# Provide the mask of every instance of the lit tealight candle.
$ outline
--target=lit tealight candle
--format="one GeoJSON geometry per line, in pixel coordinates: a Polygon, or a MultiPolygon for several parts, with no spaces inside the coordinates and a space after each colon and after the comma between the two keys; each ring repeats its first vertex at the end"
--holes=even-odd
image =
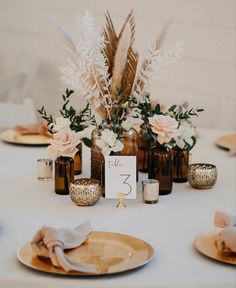
{"type": "Polygon", "coordinates": [[[52,178],[52,169],[53,161],[50,159],[38,159],[37,162],[37,166],[38,180],[51,180],[52,178]]]}

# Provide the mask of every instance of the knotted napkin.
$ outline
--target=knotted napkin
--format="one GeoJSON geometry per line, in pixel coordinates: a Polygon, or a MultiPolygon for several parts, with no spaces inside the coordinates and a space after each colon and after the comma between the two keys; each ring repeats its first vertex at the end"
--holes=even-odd
{"type": "Polygon", "coordinates": [[[215,218],[214,222],[215,226],[222,228],[225,228],[217,235],[216,244],[217,249],[224,253],[232,253],[230,252],[236,253],[236,215],[233,215],[219,211],[218,210],[215,214],[215,218]]]}
{"type": "Polygon", "coordinates": [[[86,272],[91,273],[96,272],[96,266],[91,264],[84,264],[72,261],[64,253],[64,249],[72,249],[80,246],[87,239],[89,235],[92,230],[91,225],[89,221],[87,221],[73,229],[67,229],[63,228],[55,229],[51,227],[43,226],[40,230],[36,232],[31,242],[32,252],[33,250],[34,255],[39,256],[50,258],[53,266],[62,268],[66,271],[75,271],[86,272]]]}
{"type": "Polygon", "coordinates": [[[219,211],[218,210],[215,214],[215,218],[214,222],[215,226],[223,228],[234,226],[236,226],[236,215],[233,215],[219,211]]]}
{"type": "Polygon", "coordinates": [[[38,135],[50,136],[49,131],[48,133],[48,128],[44,123],[40,122],[39,123],[35,123],[27,125],[16,125],[14,128],[14,129],[18,134],[23,135],[40,134],[38,135]]]}

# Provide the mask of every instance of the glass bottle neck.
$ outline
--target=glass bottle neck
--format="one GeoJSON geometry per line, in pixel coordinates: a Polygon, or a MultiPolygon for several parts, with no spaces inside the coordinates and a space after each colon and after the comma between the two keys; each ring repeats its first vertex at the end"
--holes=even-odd
{"type": "Polygon", "coordinates": [[[161,151],[171,151],[171,149],[166,146],[162,145],[157,141],[153,142],[155,143],[152,143],[151,149],[157,149],[161,151]]]}

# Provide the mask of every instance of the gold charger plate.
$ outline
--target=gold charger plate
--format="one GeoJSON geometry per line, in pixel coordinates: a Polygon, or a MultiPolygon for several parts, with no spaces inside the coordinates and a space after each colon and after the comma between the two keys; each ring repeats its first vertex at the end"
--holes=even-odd
{"type": "Polygon", "coordinates": [[[217,139],[216,141],[216,145],[220,147],[221,148],[228,150],[235,148],[236,148],[236,134],[233,134],[229,135],[223,136],[217,139]]]}
{"type": "Polygon", "coordinates": [[[2,132],[0,136],[2,140],[8,143],[13,144],[23,145],[38,146],[45,146],[50,144],[49,141],[50,137],[44,136],[46,135],[34,134],[28,134],[22,135],[13,130],[7,130],[3,132],[2,132]]]}
{"type": "Polygon", "coordinates": [[[223,255],[216,249],[215,242],[217,236],[219,232],[213,232],[209,233],[199,234],[195,239],[194,243],[195,247],[198,251],[204,255],[216,260],[222,262],[230,264],[236,265],[236,256],[228,255],[223,255]]]}
{"type": "Polygon", "coordinates": [[[35,270],[41,271],[54,274],[58,274],[72,276],[91,276],[106,275],[124,272],[140,267],[148,263],[153,255],[154,251],[151,245],[140,239],[126,235],[117,233],[98,231],[93,231],[86,242],[78,248],[66,251],[66,254],[71,260],[81,262],[79,263],[96,264],[96,273],[87,273],[75,271],[66,272],[63,269],[52,266],[51,261],[48,259],[36,257],[33,255],[30,243],[28,243],[18,249],[17,256],[18,260],[25,265],[35,270]]]}

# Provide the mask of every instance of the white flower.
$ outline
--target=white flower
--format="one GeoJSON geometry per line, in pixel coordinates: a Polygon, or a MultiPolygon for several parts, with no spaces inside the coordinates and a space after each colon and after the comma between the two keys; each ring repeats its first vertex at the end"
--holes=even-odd
{"type": "Polygon", "coordinates": [[[54,134],[53,135],[53,139],[52,139],[48,141],[52,144],[48,146],[48,153],[51,158],[55,159],[60,156],[68,157],[72,157],[73,158],[75,154],[78,150],[76,147],[81,141],[78,133],[69,129],[65,129],[59,131],[54,134]]]}
{"type": "Polygon", "coordinates": [[[68,129],[70,129],[71,122],[69,118],[59,117],[57,117],[55,121],[57,123],[52,126],[53,132],[57,132],[61,130],[68,129]]]}
{"type": "Polygon", "coordinates": [[[157,141],[161,144],[165,144],[169,142],[176,136],[178,132],[177,128],[178,126],[178,122],[173,118],[169,116],[163,115],[154,115],[153,117],[149,117],[148,119],[151,126],[151,129],[153,133],[157,134],[157,141]]]}
{"type": "Polygon", "coordinates": [[[193,137],[195,136],[195,130],[193,126],[185,121],[182,121],[179,126],[178,129],[178,134],[175,138],[176,144],[179,148],[183,149],[186,148],[186,144],[187,144],[191,147],[193,146],[194,142],[192,138],[193,137]]]}
{"type": "Polygon", "coordinates": [[[114,131],[108,129],[104,129],[101,133],[101,138],[96,140],[96,145],[103,150],[102,151],[102,152],[104,156],[108,156],[113,150],[113,152],[117,152],[121,151],[124,147],[123,144],[118,138],[117,134],[113,132],[114,131]]]}
{"type": "Polygon", "coordinates": [[[131,117],[126,117],[128,118],[121,123],[121,127],[126,131],[130,130],[134,124],[135,123],[135,119],[131,117]]]}

